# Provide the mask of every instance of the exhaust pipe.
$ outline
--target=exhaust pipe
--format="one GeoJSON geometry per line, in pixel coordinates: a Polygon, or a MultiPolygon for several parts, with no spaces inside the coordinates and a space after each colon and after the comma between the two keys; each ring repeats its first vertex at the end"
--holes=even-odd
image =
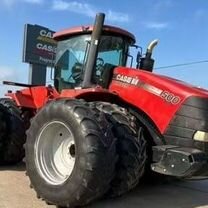
{"type": "Polygon", "coordinates": [[[159,41],[160,40],[156,39],[151,42],[149,44],[147,48],[147,53],[148,53],[152,54],[153,50],[158,43],[159,41]]]}
{"type": "Polygon", "coordinates": [[[154,65],[154,59],[151,58],[153,51],[153,50],[158,43],[159,42],[156,38],[156,40],[154,40],[151,42],[150,43],[147,48],[147,50],[145,56],[146,57],[141,58],[139,66],[140,69],[145,70],[151,72],[153,71],[154,65]]]}
{"type": "Polygon", "coordinates": [[[82,85],[83,88],[88,88],[92,86],[92,82],[91,81],[94,67],[95,67],[98,52],[98,48],[101,36],[104,23],[105,15],[104,13],[98,13],[97,15],[96,13],[96,17],[92,33],[91,38],[90,46],[88,52],[86,60],[86,64],[84,68],[84,77],[82,85]]]}

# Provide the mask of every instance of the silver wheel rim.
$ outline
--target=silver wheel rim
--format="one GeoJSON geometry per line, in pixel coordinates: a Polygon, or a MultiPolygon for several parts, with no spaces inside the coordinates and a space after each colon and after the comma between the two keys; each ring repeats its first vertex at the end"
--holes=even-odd
{"type": "Polygon", "coordinates": [[[35,147],[35,162],[38,170],[42,178],[48,183],[54,185],[60,185],[64,183],[70,176],[73,170],[75,163],[76,154],[74,138],[73,134],[69,128],[63,122],[57,121],[53,121],[46,124],[41,131],[36,142],[35,147]]]}

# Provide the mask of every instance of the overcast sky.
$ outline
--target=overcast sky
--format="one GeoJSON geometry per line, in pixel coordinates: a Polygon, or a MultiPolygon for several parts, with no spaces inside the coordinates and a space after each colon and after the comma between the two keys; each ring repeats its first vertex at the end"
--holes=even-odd
{"type": "MultiPolygon", "coordinates": [[[[156,67],[208,59],[208,0],[147,0],[129,0],[131,1],[122,0],[116,1],[108,0],[103,1],[83,0],[72,1],[66,0],[0,0],[0,81],[5,80],[9,80],[28,83],[28,64],[22,62],[22,51],[24,24],[26,23],[42,25],[56,31],[66,28],[79,25],[92,24],[94,20],[94,17],[97,12],[106,12],[106,23],[122,27],[135,34],[137,38],[137,43],[145,48],[149,41],[153,39],[158,38],[160,42],[154,53],[154,57],[156,60],[156,67]]],[[[179,78],[196,85],[208,88],[208,63],[196,65],[157,70],[156,72],[179,78]]],[[[8,89],[0,84],[0,96],[2,96],[4,91],[8,89]]]]}

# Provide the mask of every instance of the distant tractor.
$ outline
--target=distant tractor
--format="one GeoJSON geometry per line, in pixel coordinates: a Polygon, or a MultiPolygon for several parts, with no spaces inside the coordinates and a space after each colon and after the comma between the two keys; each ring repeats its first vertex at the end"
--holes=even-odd
{"type": "MultiPolygon", "coordinates": [[[[54,38],[58,43],[54,76],[54,86],[29,86],[23,90],[7,94],[11,99],[3,98],[0,102],[0,164],[16,163],[21,160],[24,154],[23,142],[25,149],[26,172],[38,197],[49,203],[62,207],[70,207],[83,206],[104,195],[113,197],[121,195],[137,186],[142,176],[150,177],[155,172],[161,174],[183,178],[202,178],[208,176],[208,91],[187,84],[181,81],[152,73],[154,62],[151,56],[157,41],[151,42],[144,57],[137,57],[137,68],[127,68],[127,61],[130,47],[135,44],[135,37],[130,33],[120,28],[104,25],[104,14],[97,14],[94,26],[86,26],[74,28],[55,33],[54,38]]],[[[21,85],[17,83],[12,84],[21,85]]]]}

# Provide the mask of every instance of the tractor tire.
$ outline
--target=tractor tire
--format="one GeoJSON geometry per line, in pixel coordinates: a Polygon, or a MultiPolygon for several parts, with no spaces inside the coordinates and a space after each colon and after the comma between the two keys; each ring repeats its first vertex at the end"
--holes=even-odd
{"type": "Polygon", "coordinates": [[[120,196],[136,187],[144,173],[147,155],[146,154],[146,142],[143,135],[142,131],[142,127],[136,122],[136,118],[132,115],[125,109],[117,105],[104,102],[93,102],[93,105],[102,112],[108,115],[109,121],[113,126],[112,130],[113,130],[114,135],[117,139],[117,153],[119,157],[116,167],[116,173],[114,178],[111,184],[111,188],[108,193],[107,196],[111,197],[115,197],[120,196]]]}
{"type": "Polygon", "coordinates": [[[111,182],[115,173],[115,164],[117,159],[116,154],[116,140],[113,135],[111,130],[112,126],[107,121],[104,114],[89,107],[87,102],[76,100],[63,99],[63,100],[52,101],[39,111],[32,121],[29,129],[27,132],[27,139],[25,147],[26,153],[26,170],[31,182],[31,187],[33,187],[37,193],[38,198],[41,198],[49,204],[53,204],[59,207],[70,207],[83,206],[104,195],[109,190],[111,182]]]}
{"type": "Polygon", "coordinates": [[[23,146],[26,140],[26,135],[25,131],[26,131],[25,127],[24,122],[21,116],[21,111],[11,99],[6,98],[2,98],[1,100],[0,98],[0,104],[2,107],[2,115],[0,123],[4,123],[5,126],[3,136],[1,133],[0,138],[0,165],[7,165],[14,164],[19,162],[23,159],[24,155],[24,150],[23,146]],[[3,122],[2,120],[3,117],[3,122]]]}
{"type": "MultiPolygon", "coordinates": [[[[6,125],[5,116],[6,108],[0,104],[0,154],[2,149],[3,151],[3,142],[6,135],[6,125]]],[[[1,161],[1,157],[0,159],[1,161]]]]}

